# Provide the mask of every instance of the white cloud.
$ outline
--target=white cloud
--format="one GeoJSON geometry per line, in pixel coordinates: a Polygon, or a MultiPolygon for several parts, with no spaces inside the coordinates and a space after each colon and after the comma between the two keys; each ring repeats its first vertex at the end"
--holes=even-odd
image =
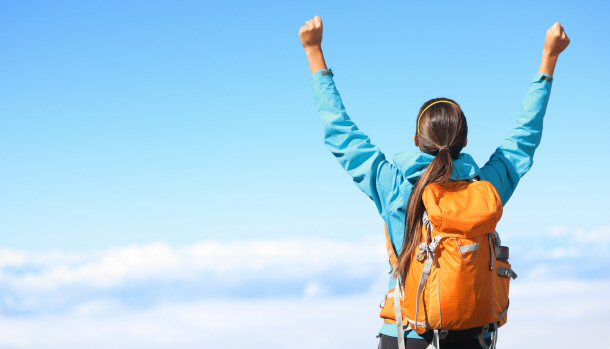
{"type": "MultiPolygon", "coordinates": [[[[130,303],[134,294],[139,295],[140,302],[153,304],[164,299],[188,299],[224,296],[244,297],[249,296],[313,296],[361,293],[369,289],[371,282],[388,270],[382,237],[376,236],[359,241],[351,242],[316,239],[300,239],[233,241],[229,242],[205,241],[191,245],[174,247],[161,242],[140,246],[130,246],[78,253],[57,251],[38,253],[8,250],[0,250],[0,289],[3,295],[0,304],[5,313],[24,313],[66,310],[81,303],[109,298],[130,303]]],[[[605,266],[610,262],[610,227],[603,227],[589,231],[556,227],[545,234],[511,242],[511,259],[520,276],[534,279],[560,277],[608,278],[610,274],[605,266]]]]}
{"type": "Polygon", "coordinates": [[[526,237],[511,238],[510,245],[512,262],[520,276],[536,279],[541,278],[551,279],[562,278],[610,279],[610,270],[605,266],[610,265],[610,225],[588,230],[578,228],[574,229],[563,227],[553,227],[548,232],[526,237]]]}
{"type": "MultiPolygon", "coordinates": [[[[68,313],[30,317],[0,318],[0,348],[88,349],[191,348],[238,348],[246,346],[253,349],[294,348],[374,348],[377,344],[376,334],[382,322],[378,317],[378,295],[362,294],[353,296],[310,298],[235,299],[202,300],[191,302],[168,303],[164,302],[142,309],[127,309],[107,300],[84,305],[68,313]]],[[[508,324],[500,329],[499,346],[506,349],[535,348],[570,348],[583,346],[583,333],[602,333],[610,324],[607,316],[610,306],[606,296],[610,291],[610,281],[568,280],[549,282],[520,281],[516,280],[511,291],[511,305],[508,324]]]]}
{"type": "Polygon", "coordinates": [[[84,303],[104,299],[111,299],[130,305],[154,304],[166,300],[193,299],[215,297],[305,296],[309,297],[366,292],[373,281],[388,268],[383,241],[381,237],[352,242],[315,239],[295,239],[252,241],[205,241],[191,245],[175,247],[161,242],[140,246],[128,246],[99,251],[30,253],[0,249],[0,310],[7,314],[49,313],[67,311],[84,303]]]}
{"type": "Polygon", "coordinates": [[[309,282],[311,283],[307,284],[305,288],[303,293],[306,298],[315,298],[327,295],[330,293],[328,289],[323,285],[317,282],[309,282]]]}
{"type": "Polygon", "coordinates": [[[0,269],[4,272],[2,281],[10,283],[16,281],[28,288],[45,289],[53,289],[67,285],[85,285],[101,288],[109,288],[133,279],[161,278],[175,280],[186,280],[196,278],[198,273],[204,272],[229,279],[236,278],[241,279],[250,275],[260,276],[273,271],[275,277],[300,279],[305,275],[314,275],[333,269],[344,268],[344,273],[355,276],[371,272],[381,265],[380,261],[385,258],[385,250],[380,240],[366,239],[362,241],[352,242],[312,239],[286,239],[284,240],[232,242],[206,241],[184,247],[173,247],[160,242],[142,246],[129,246],[100,251],[80,253],[66,253],[65,257],[56,252],[34,254],[8,250],[0,250],[0,269]]]}

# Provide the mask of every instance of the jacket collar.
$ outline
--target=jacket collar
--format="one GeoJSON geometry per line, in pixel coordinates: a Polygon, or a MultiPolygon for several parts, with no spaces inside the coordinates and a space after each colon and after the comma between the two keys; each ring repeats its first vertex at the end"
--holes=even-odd
{"type": "MultiPolygon", "coordinates": [[[[395,155],[393,159],[394,164],[402,174],[404,178],[414,185],[430,163],[434,160],[435,156],[421,152],[413,152],[405,151],[395,155]]],[[[461,153],[458,159],[453,160],[454,168],[451,178],[451,180],[460,180],[471,179],[479,175],[480,169],[472,157],[466,153],[461,153]]]]}

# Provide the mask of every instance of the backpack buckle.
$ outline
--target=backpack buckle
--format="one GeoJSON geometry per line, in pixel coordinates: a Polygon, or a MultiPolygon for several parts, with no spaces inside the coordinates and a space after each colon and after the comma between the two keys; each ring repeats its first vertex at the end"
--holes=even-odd
{"type": "Polygon", "coordinates": [[[424,260],[426,252],[427,252],[427,247],[426,243],[422,242],[421,242],[419,246],[419,251],[417,255],[416,254],[416,259],[420,262],[422,262],[424,260]]]}

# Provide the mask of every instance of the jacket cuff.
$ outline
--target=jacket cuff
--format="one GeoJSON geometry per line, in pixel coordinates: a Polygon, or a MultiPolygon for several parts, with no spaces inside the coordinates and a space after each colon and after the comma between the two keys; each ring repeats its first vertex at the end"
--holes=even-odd
{"type": "Polygon", "coordinates": [[[548,81],[546,82],[552,83],[553,79],[553,76],[548,74],[542,73],[537,73],[532,77],[531,82],[535,82],[548,81]]]}
{"type": "Polygon", "coordinates": [[[311,78],[314,79],[328,78],[332,78],[334,75],[334,71],[333,73],[332,68],[327,68],[329,69],[321,69],[311,74],[311,78]]]}

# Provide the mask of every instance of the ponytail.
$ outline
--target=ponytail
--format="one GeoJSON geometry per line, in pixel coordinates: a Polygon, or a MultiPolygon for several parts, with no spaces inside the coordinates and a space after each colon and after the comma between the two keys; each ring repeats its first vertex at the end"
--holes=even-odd
{"type": "Polygon", "coordinates": [[[434,183],[441,183],[449,181],[454,169],[453,160],[458,158],[467,141],[468,128],[465,115],[457,103],[449,98],[434,98],[423,104],[417,119],[417,126],[416,143],[422,152],[436,156],[418,180],[411,193],[406,210],[404,237],[404,243],[398,259],[398,266],[393,272],[396,277],[400,276],[404,280],[407,275],[412,257],[418,247],[421,240],[422,219],[425,208],[421,197],[427,185],[434,183]]]}
{"type": "Polygon", "coordinates": [[[447,182],[450,178],[453,171],[453,163],[451,153],[448,147],[441,147],[438,151],[437,155],[417,182],[410,196],[408,203],[406,212],[405,237],[404,244],[399,256],[398,268],[394,273],[395,277],[399,275],[404,280],[410,265],[411,257],[419,245],[422,225],[422,219],[424,211],[424,206],[422,198],[423,191],[428,184],[447,182]]]}

